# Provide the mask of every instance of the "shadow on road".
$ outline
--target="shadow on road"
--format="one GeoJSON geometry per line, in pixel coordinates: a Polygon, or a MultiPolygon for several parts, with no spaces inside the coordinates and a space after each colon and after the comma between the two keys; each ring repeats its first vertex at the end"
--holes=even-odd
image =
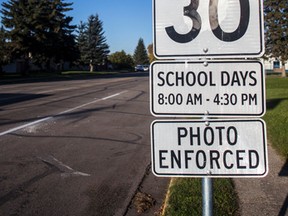
{"type": "Polygon", "coordinates": [[[12,93],[0,93],[0,106],[9,105],[25,101],[38,99],[41,98],[50,96],[52,95],[46,94],[32,94],[12,93]]]}
{"type": "Polygon", "coordinates": [[[149,76],[149,72],[129,72],[125,73],[120,73],[94,74],[87,74],[67,75],[63,75],[44,77],[34,77],[6,79],[0,79],[0,85],[21,84],[25,83],[25,84],[29,83],[44,82],[53,82],[75,80],[90,80],[102,78],[109,78],[107,79],[115,78],[119,78],[124,77],[122,78],[129,77],[145,77],[149,76]]]}

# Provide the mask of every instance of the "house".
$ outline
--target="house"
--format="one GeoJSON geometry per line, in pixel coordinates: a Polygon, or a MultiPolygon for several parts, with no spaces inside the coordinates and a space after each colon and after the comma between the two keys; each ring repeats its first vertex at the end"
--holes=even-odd
{"type": "MultiPolygon", "coordinates": [[[[273,57],[273,58],[264,59],[264,62],[265,70],[270,72],[281,73],[283,69],[282,66],[282,62],[278,60],[279,59],[273,57]]],[[[285,65],[287,67],[286,65],[288,65],[288,61],[286,61],[285,65]]]]}

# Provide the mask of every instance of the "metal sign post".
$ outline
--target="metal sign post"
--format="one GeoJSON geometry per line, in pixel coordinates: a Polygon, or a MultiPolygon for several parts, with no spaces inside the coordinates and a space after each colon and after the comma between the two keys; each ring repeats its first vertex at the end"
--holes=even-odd
{"type": "MultiPolygon", "coordinates": [[[[202,177],[202,215],[205,216],[212,216],[213,214],[213,182],[212,178],[208,177],[204,177],[203,179],[202,177]]],[[[207,120],[206,125],[208,125],[208,117],[204,116],[206,117],[203,117],[203,120],[207,120]]]]}
{"type": "Polygon", "coordinates": [[[202,200],[202,204],[203,208],[202,213],[203,216],[212,216],[213,214],[213,182],[212,178],[207,177],[203,177],[205,178],[202,178],[202,196],[203,196],[202,200]]]}

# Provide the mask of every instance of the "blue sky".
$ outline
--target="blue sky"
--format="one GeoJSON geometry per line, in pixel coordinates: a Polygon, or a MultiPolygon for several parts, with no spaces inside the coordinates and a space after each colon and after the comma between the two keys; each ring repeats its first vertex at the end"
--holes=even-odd
{"type": "Polygon", "coordinates": [[[143,38],[146,48],[152,41],[152,0],[73,0],[75,1],[66,0],[66,2],[73,2],[73,8],[75,9],[68,14],[74,18],[73,23],[78,24],[82,21],[87,21],[88,17],[93,14],[98,14],[100,19],[103,23],[105,34],[111,53],[118,51],[124,50],[126,53],[133,54],[138,42],[139,38],[143,38]]]}
{"type": "MultiPolygon", "coordinates": [[[[88,17],[93,14],[93,15],[98,14],[100,19],[103,23],[105,34],[111,53],[123,50],[129,54],[133,54],[138,42],[139,38],[143,38],[146,47],[152,43],[152,0],[65,0],[65,2],[73,2],[73,11],[68,12],[67,15],[74,17],[72,24],[78,25],[81,21],[87,21],[88,17]]],[[[5,0],[0,0],[1,4],[5,0]]]]}

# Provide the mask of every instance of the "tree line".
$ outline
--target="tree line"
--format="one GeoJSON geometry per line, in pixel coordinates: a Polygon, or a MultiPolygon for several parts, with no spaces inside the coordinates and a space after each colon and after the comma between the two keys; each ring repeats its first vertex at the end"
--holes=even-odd
{"type": "Polygon", "coordinates": [[[2,3],[0,37],[0,66],[16,60],[21,63],[21,71],[24,75],[28,73],[30,64],[38,66],[39,70],[53,71],[59,67],[65,62],[69,62],[80,68],[84,68],[88,66],[91,71],[107,67],[108,63],[113,63],[117,69],[125,68],[130,69],[136,64],[149,64],[148,56],[142,37],[139,40],[133,56],[126,54],[123,50],[110,55],[109,45],[107,43],[103,27],[103,23],[97,14],[89,16],[87,22],[82,22],[77,26],[71,24],[73,17],[66,15],[66,12],[73,10],[72,4],[62,0],[10,0],[2,3]]]}
{"type": "Polygon", "coordinates": [[[264,6],[265,28],[265,34],[266,56],[269,57],[273,57],[277,59],[282,62],[282,76],[285,77],[286,75],[285,68],[285,64],[288,60],[288,51],[287,47],[288,41],[288,0],[264,0],[264,6]]]}
{"type": "MultiPolygon", "coordinates": [[[[139,40],[133,56],[127,54],[124,50],[111,54],[106,39],[103,24],[98,15],[91,15],[86,22],[82,22],[77,26],[71,24],[73,17],[67,16],[66,12],[73,10],[72,5],[74,4],[61,0],[9,0],[2,3],[0,35],[0,66],[15,60],[21,61],[21,72],[26,73],[29,69],[29,63],[36,65],[42,70],[46,70],[51,71],[54,64],[60,66],[65,62],[70,62],[80,68],[89,66],[90,71],[100,69],[96,67],[105,67],[108,63],[112,63],[116,69],[131,68],[137,64],[146,64],[156,59],[153,55],[153,45],[148,45],[148,55],[142,37],[139,40]]],[[[288,0],[264,0],[265,33],[266,51],[265,57],[274,57],[280,61],[284,67],[288,59],[287,43],[288,43],[288,0]]]]}

